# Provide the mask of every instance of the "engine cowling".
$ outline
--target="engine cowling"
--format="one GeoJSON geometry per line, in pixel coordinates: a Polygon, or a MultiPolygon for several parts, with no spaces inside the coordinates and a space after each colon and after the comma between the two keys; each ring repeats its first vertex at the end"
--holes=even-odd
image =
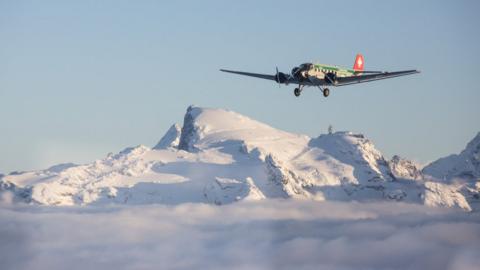
{"type": "Polygon", "coordinates": [[[288,76],[284,73],[280,72],[278,72],[275,77],[275,81],[278,83],[284,83],[288,80],[288,76]]]}
{"type": "Polygon", "coordinates": [[[291,72],[292,76],[295,76],[298,71],[299,71],[299,67],[294,67],[291,72]]]}

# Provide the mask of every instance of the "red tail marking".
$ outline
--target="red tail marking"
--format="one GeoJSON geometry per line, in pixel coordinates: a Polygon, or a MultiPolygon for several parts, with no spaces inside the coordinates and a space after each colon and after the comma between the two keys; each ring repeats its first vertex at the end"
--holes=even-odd
{"type": "Polygon", "coordinates": [[[353,68],[356,71],[363,71],[364,69],[364,58],[362,54],[357,54],[355,60],[353,68]]]}

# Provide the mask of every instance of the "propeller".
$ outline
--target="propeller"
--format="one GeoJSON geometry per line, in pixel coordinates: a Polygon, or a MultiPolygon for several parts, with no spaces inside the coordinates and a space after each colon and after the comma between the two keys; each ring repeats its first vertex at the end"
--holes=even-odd
{"type": "Polygon", "coordinates": [[[276,82],[279,84],[279,88],[280,86],[280,85],[284,83],[288,83],[288,75],[284,74],[286,73],[279,72],[278,67],[276,67],[276,73],[274,77],[276,82]]]}
{"type": "Polygon", "coordinates": [[[276,73],[275,77],[276,75],[276,80],[278,84],[279,89],[281,86],[279,75],[278,67],[276,65],[276,73]]]}

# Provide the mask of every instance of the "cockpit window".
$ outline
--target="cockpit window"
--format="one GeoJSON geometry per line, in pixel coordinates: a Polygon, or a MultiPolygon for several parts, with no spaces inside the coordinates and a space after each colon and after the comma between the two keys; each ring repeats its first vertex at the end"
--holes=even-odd
{"type": "Polygon", "coordinates": [[[313,67],[313,64],[311,63],[304,63],[299,66],[301,69],[309,69],[313,67]]]}

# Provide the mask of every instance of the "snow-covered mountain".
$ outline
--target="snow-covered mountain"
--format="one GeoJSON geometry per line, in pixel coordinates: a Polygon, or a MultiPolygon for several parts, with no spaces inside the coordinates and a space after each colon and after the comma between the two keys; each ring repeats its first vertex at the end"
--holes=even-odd
{"type": "Polygon", "coordinates": [[[173,125],[153,149],[143,146],[128,148],[118,153],[85,165],[62,164],[43,170],[6,175],[0,178],[0,189],[15,193],[15,200],[51,205],[147,204],[151,203],[172,204],[187,202],[198,202],[225,204],[241,200],[259,200],[265,198],[296,198],[318,200],[366,201],[385,200],[394,200],[438,206],[459,207],[466,210],[471,210],[469,203],[454,184],[423,180],[422,174],[414,164],[404,159],[395,158],[388,162],[369,140],[362,135],[349,132],[339,132],[312,138],[279,130],[229,110],[203,108],[190,106],[184,118],[183,126],[173,125]]]}
{"type": "Polygon", "coordinates": [[[422,171],[425,176],[440,180],[451,185],[456,185],[464,196],[475,208],[480,207],[480,131],[467,145],[465,149],[459,154],[453,154],[433,162],[426,166],[422,171]]]}
{"type": "Polygon", "coordinates": [[[465,149],[459,154],[453,154],[433,162],[428,165],[423,169],[423,173],[433,176],[440,179],[451,180],[455,178],[458,178],[474,180],[480,179],[480,131],[467,145],[465,149]]]}

